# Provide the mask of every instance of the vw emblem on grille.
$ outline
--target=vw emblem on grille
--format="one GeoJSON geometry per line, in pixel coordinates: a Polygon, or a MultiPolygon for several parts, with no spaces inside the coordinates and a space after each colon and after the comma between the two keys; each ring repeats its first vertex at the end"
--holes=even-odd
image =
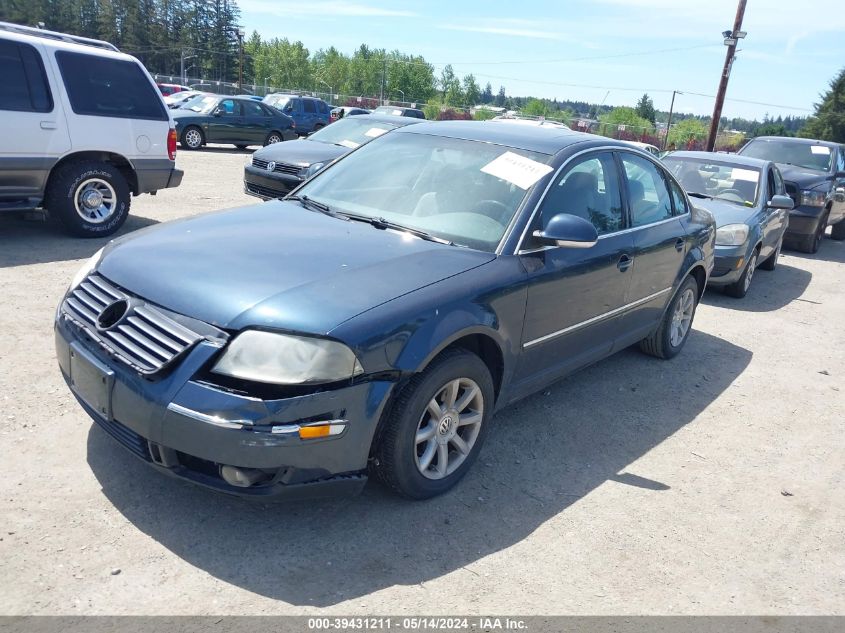
{"type": "Polygon", "coordinates": [[[96,321],[98,329],[103,330],[109,329],[121,321],[129,310],[130,306],[126,299],[119,299],[107,305],[99,314],[96,321]]]}
{"type": "Polygon", "coordinates": [[[271,162],[268,162],[266,169],[270,172],[274,171],[276,167],[276,163],[273,161],[269,161],[271,162]]]}

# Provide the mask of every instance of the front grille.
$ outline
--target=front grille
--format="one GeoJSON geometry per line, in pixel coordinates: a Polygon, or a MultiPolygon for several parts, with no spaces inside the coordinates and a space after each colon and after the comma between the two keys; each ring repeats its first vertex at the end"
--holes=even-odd
{"type": "Polygon", "coordinates": [[[244,184],[246,185],[247,192],[267,198],[280,198],[286,195],[289,191],[282,191],[248,182],[244,184]]]}
{"type": "Polygon", "coordinates": [[[170,318],[159,309],[139,299],[127,295],[98,274],[91,274],[67,297],[62,306],[62,313],[86,331],[90,337],[111,355],[143,374],[152,374],[164,368],[202,339],[201,335],[170,318]],[[98,317],[108,305],[121,300],[126,300],[129,306],[124,314],[116,323],[105,329],[98,327],[98,317]]]}
{"type": "MultiPolygon", "coordinates": [[[[303,168],[300,166],[283,163],[276,163],[273,172],[284,173],[294,175],[298,175],[303,168]]],[[[252,165],[257,168],[267,170],[269,161],[264,160],[253,157],[252,161],[252,165]]]]}
{"type": "Polygon", "coordinates": [[[789,182],[784,182],[787,195],[793,200],[795,206],[799,206],[801,201],[800,200],[800,191],[798,187],[795,183],[789,182]]]}
{"type": "Polygon", "coordinates": [[[119,422],[106,420],[98,416],[94,418],[99,425],[105,431],[129,450],[146,461],[151,461],[148,444],[144,438],[119,422]]]}

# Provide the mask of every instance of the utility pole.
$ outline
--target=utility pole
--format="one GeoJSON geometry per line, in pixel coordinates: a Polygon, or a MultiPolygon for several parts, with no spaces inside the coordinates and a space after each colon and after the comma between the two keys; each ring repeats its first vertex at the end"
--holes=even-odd
{"type": "Polygon", "coordinates": [[[186,81],[185,60],[196,58],[196,55],[186,55],[186,51],[182,49],[180,56],[180,80],[183,85],[186,85],[186,81]]]}
{"type": "Polygon", "coordinates": [[[747,0],[739,0],[734,23],[732,31],[723,31],[724,43],[728,48],[717,94],[709,133],[706,146],[706,151],[713,151],[719,126],[729,78],[736,51],[738,40],[745,37],[746,33],[741,30],[747,0]]]}
{"type": "Polygon", "coordinates": [[[661,149],[665,150],[667,145],[668,137],[670,130],[673,112],[674,101],[676,94],[684,94],[682,91],[673,90],[668,116],[666,132],[664,136],[662,147],[661,149]]]}
{"type": "Polygon", "coordinates": [[[239,68],[238,87],[238,91],[242,93],[243,91],[242,85],[243,81],[243,63],[244,49],[243,42],[245,34],[244,30],[238,27],[237,33],[239,44],[239,68]]]}
{"type": "Polygon", "coordinates": [[[383,59],[383,69],[381,83],[380,100],[379,105],[384,105],[384,90],[385,86],[386,64],[387,60],[385,56],[383,59]]]}

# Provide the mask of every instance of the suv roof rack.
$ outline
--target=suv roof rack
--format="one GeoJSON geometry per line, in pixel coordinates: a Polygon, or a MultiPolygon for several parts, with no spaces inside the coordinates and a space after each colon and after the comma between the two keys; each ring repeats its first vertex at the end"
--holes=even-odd
{"type": "Polygon", "coordinates": [[[118,48],[109,42],[42,29],[4,22],[0,22],[0,30],[49,39],[90,46],[116,52],[120,52],[118,48]]]}

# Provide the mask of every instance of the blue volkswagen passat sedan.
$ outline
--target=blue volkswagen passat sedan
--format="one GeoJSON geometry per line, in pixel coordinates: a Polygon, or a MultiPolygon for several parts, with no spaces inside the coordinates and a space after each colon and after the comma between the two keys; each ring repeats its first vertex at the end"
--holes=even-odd
{"type": "Polygon", "coordinates": [[[472,122],[447,122],[403,127],[348,154],[282,200],[171,222],[112,241],[78,272],[59,308],[55,326],[58,363],[76,398],[97,423],[132,452],[161,471],[226,492],[264,498],[324,495],[358,491],[371,473],[404,496],[420,499],[439,494],[455,485],[476,460],[495,411],[569,373],[636,342],[649,354],[670,359],[682,349],[713,264],[714,221],[707,212],[693,208],[680,186],[659,162],[629,145],[572,131],[472,122]]]}
{"type": "Polygon", "coordinates": [[[793,207],[793,201],[786,193],[783,179],[777,165],[770,161],[742,156],[693,151],[677,151],[664,158],[663,163],[679,181],[697,206],[702,206],[713,214],[717,224],[714,270],[709,280],[709,285],[723,288],[726,293],[737,298],[743,298],[749,290],[756,269],[775,270],[789,222],[789,212],[793,207]]]}

